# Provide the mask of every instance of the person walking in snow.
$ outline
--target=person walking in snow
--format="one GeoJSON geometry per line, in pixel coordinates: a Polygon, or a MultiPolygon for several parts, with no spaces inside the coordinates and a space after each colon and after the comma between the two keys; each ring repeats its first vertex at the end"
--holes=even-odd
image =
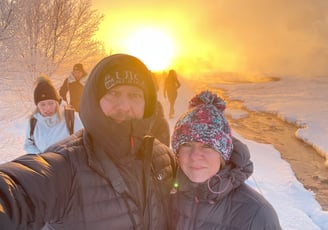
{"type": "Polygon", "coordinates": [[[29,119],[26,131],[26,136],[24,144],[24,149],[27,154],[37,154],[43,152],[51,145],[65,138],[83,128],[83,126],[77,112],[70,110],[69,113],[73,113],[71,117],[67,117],[67,113],[65,109],[65,103],[61,99],[57,91],[48,76],[43,75],[37,78],[36,85],[34,92],[34,101],[36,108],[34,112],[29,119]],[[72,127],[67,126],[69,121],[72,127]],[[66,120],[71,119],[71,121],[66,120]]]}
{"type": "Polygon", "coordinates": [[[177,74],[175,70],[171,69],[168,74],[168,75],[165,80],[164,85],[164,98],[168,98],[169,104],[169,118],[173,118],[175,112],[174,108],[175,102],[177,98],[178,92],[178,87],[179,89],[181,85],[177,77],[177,74]]]}
{"type": "Polygon", "coordinates": [[[232,137],[230,127],[224,115],[225,103],[221,98],[209,91],[204,91],[190,99],[189,110],[179,118],[175,125],[171,143],[173,150],[177,157],[179,166],[175,186],[171,192],[171,229],[185,230],[211,229],[262,230],[277,230],[281,228],[276,212],[270,203],[260,194],[247,185],[245,181],[253,173],[253,164],[250,159],[250,154],[246,145],[232,137]]]}
{"type": "Polygon", "coordinates": [[[84,86],[87,80],[87,73],[84,69],[83,65],[80,63],[73,65],[73,70],[69,77],[65,79],[59,90],[59,93],[62,98],[77,111],[79,111],[80,101],[80,100],[84,86]],[[67,95],[67,93],[69,96],[69,101],[67,95]]]}
{"type": "Polygon", "coordinates": [[[112,229],[148,229],[167,230],[169,221],[168,206],[169,192],[173,181],[176,165],[175,158],[171,150],[152,136],[146,135],[153,117],[157,101],[155,88],[149,70],[138,58],[125,54],[115,54],[101,60],[92,70],[83,91],[80,107],[80,118],[85,128],[63,141],[48,148],[46,153],[35,155],[25,155],[11,162],[0,165],[0,229],[67,229],[74,230],[89,229],[93,230],[112,229]]]}

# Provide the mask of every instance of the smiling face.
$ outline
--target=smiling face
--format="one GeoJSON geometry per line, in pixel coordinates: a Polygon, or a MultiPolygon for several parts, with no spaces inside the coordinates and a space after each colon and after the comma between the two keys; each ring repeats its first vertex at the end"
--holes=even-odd
{"type": "Polygon", "coordinates": [[[99,103],[102,110],[106,116],[110,117],[114,120],[118,122],[122,122],[127,120],[136,119],[142,119],[144,114],[145,104],[144,94],[142,90],[136,86],[128,85],[118,85],[108,90],[106,94],[100,99],[99,103]]]}
{"type": "Polygon", "coordinates": [[[220,153],[219,153],[207,145],[199,142],[187,142],[189,143],[182,144],[179,149],[178,154],[178,160],[181,168],[186,175],[191,181],[196,183],[200,183],[204,182],[210,178],[218,172],[220,168],[221,160],[220,153]]]}

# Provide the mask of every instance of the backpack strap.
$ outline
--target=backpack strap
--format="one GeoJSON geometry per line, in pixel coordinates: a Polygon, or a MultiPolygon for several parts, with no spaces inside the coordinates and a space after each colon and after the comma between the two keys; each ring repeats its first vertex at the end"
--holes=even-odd
{"type": "MultiPolygon", "coordinates": [[[[74,122],[75,116],[74,118],[75,112],[74,108],[69,107],[65,107],[65,117],[66,125],[70,135],[72,135],[74,132],[74,122]]],[[[34,139],[34,131],[36,126],[37,120],[35,117],[31,117],[30,120],[30,131],[28,140],[29,139],[34,144],[35,144],[34,139]]]]}
{"type": "Polygon", "coordinates": [[[33,144],[35,144],[34,139],[34,132],[37,120],[35,117],[31,117],[30,120],[30,135],[28,139],[31,141],[32,141],[33,144]]]}
{"type": "Polygon", "coordinates": [[[75,118],[74,116],[75,112],[74,108],[70,107],[71,106],[66,106],[65,109],[65,117],[66,125],[70,135],[72,135],[74,132],[74,118],[75,118]]]}

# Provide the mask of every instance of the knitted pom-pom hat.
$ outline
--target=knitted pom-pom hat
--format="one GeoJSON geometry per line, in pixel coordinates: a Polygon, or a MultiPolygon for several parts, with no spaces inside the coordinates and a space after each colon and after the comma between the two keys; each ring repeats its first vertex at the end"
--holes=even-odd
{"type": "Polygon", "coordinates": [[[36,83],[37,84],[34,90],[34,101],[36,106],[40,101],[52,99],[53,100],[57,100],[55,101],[60,102],[60,97],[57,91],[53,85],[49,77],[45,75],[42,75],[37,78],[36,83]]]}
{"type": "Polygon", "coordinates": [[[190,142],[200,142],[208,145],[221,154],[224,160],[229,160],[233,149],[231,133],[230,127],[223,113],[226,107],[225,103],[221,98],[209,91],[204,91],[191,99],[189,103],[189,110],[179,118],[175,125],[172,137],[172,147],[175,154],[177,154],[180,146],[185,143],[190,142]]]}

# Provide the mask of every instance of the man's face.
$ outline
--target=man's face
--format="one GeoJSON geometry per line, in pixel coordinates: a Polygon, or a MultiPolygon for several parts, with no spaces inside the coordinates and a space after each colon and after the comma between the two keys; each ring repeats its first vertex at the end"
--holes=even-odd
{"type": "Polygon", "coordinates": [[[81,70],[75,69],[73,71],[73,76],[74,76],[76,80],[80,80],[82,78],[83,74],[83,72],[81,70]]]}
{"type": "Polygon", "coordinates": [[[142,119],[144,114],[145,102],[144,94],[142,90],[136,86],[128,85],[120,85],[114,87],[107,91],[107,93],[100,99],[99,103],[102,110],[106,116],[110,117],[114,120],[118,122],[122,122],[127,120],[136,119],[142,119]]]}

